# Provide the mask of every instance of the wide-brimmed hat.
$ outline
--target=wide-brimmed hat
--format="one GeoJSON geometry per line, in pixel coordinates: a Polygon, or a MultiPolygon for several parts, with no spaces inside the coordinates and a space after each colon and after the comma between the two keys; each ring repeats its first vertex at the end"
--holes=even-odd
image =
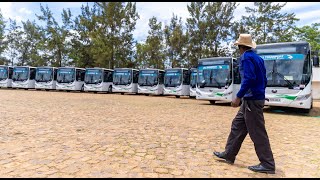
{"type": "Polygon", "coordinates": [[[252,42],[252,38],[250,34],[240,34],[239,38],[238,39],[234,44],[235,45],[240,45],[247,46],[252,48],[256,48],[256,44],[253,40],[252,42]]]}

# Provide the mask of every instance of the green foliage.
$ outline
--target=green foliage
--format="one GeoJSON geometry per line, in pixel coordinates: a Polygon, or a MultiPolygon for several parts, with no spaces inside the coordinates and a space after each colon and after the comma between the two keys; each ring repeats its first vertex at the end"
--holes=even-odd
{"type": "Polygon", "coordinates": [[[295,28],[295,33],[297,37],[297,40],[300,40],[309,42],[312,48],[313,53],[314,52],[318,51],[319,54],[320,48],[320,23],[313,23],[315,24],[311,24],[311,26],[304,26],[299,28],[295,28]]]}
{"type": "Polygon", "coordinates": [[[257,44],[266,43],[280,42],[284,42],[293,41],[294,29],[294,23],[300,19],[296,18],[294,13],[280,13],[281,9],[287,4],[285,3],[281,4],[272,2],[254,2],[254,8],[246,7],[246,12],[251,14],[248,16],[244,16],[242,17],[244,21],[246,27],[246,31],[250,33],[256,40],[257,44]]]}

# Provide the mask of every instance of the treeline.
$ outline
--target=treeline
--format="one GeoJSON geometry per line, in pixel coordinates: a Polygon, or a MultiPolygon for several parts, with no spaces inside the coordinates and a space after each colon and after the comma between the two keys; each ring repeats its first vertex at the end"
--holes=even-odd
{"type": "Polygon", "coordinates": [[[150,18],[148,23],[149,27],[148,34],[144,42],[137,42],[133,37],[133,32],[136,27],[137,20],[140,18],[136,8],[136,3],[130,2],[95,2],[92,6],[82,5],[80,15],[74,17],[69,9],[63,9],[61,16],[62,24],[58,23],[49,7],[45,7],[40,4],[41,14],[36,14],[39,24],[34,21],[22,21],[22,26],[18,26],[16,21],[9,19],[8,28],[0,12],[0,64],[15,65],[48,66],[105,67],[105,68],[126,67],[142,68],[150,67],[163,69],[169,67],[195,67],[198,59],[216,56],[235,56],[235,51],[229,45],[237,39],[240,33],[251,33],[258,44],[273,42],[281,42],[305,40],[311,44],[313,50],[320,50],[320,23],[315,23],[310,26],[296,27],[295,23],[299,21],[293,13],[282,13],[281,10],[287,3],[263,2],[254,2],[254,7],[246,7],[247,16],[243,16],[236,21],[233,14],[239,3],[231,2],[193,2],[186,6],[190,16],[184,23],[181,17],[173,13],[169,24],[165,24],[154,17],[150,18]]]}

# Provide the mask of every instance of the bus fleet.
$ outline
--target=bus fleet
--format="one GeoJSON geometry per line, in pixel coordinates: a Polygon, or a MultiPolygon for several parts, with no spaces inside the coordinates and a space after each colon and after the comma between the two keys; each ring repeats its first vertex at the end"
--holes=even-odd
{"type": "MultiPolygon", "coordinates": [[[[125,93],[151,95],[161,95],[174,96],[178,98],[185,96],[199,100],[204,100],[208,101],[212,104],[219,102],[230,103],[235,97],[240,88],[241,80],[239,69],[239,60],[231,57],[212,57],[208,58],[199,59],[196,68],[179,68],[159,69],[147,68],[143,69],[125,68],[106,69],[97,67],[93,68],[61,67],[50,67],[10,66],[0,65],[0,88],[17,88],[24,89],[78,91],[92,92],[125,93]]],[[[265,106],[277,106],[298,108],[309,112],[312,107],[313,102],[312,93],[312,71],[311,48],[309,43],[303,41],[301,42],[271,43],[258,45],[254,50],[264,61],[266,69],[267,81],[265,106]]]]}

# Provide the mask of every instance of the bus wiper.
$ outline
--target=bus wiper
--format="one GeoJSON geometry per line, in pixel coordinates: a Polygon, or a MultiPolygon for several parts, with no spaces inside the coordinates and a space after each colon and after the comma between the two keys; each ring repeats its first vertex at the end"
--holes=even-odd
{"type": "Polygon", "coordinates": [[[276,71],[274,73],[278,75],[280,77],[284,79],[290,87],[288,88],[293,88],[294,84],[289,81],[289,80],[284,77],[284,75],[276,71]]]}

